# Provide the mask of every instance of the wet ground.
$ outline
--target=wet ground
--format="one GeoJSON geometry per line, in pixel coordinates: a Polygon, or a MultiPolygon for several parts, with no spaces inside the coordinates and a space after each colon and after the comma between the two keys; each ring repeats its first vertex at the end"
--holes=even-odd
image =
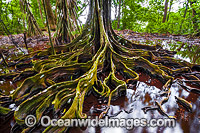
{"type": "MultiPolygon", "coordinates": [[[[0,50],[5,50],[5,54],[9,49],[9,53],[22,54],[22,51],[15,46],[18,45],[23,51],[27,53],[28,52],[25,45],[24,38],[24,34],[18,34],[16,35],[12,35],[12,37],[13,39],[16,44],[17,45],[13,44],[13,41],[11,41],[11,36],[4,36],[0,35],[0,50]]],[[[27,37],[26,35],[26,42],[29,50],[32,51],[41,50],[51,47],[48,45],[49,41],[49,37],[44,35],[44,36],[27,37]]]]}
{"type": "Polygon", "coordinates": [[[117,34],[122,36],[127,39],[135,43],[146,44],[152,45],[159,44],[163,46],[163,48],[173,51],[176,51],[177,53],[178,54],[174,57],[179,58],[185,60],[189,62],[196,63],[200,64],[200,37],[192,37],[188,35],[173,35],[169,34],[151,33],[140,33],[134,32],[130,30],[124,30],[120,31],[116,31],[117,34]]]}
{"type": "MultiPolygon", "coordinates": [[[[135,127],[129,131],[125,128],[90,127],[84,128],[71,128],[68,132],[76,132],[74,133],[82,132],[86,133],[91,132],[91,133],[96,132],[105,133],[109,132],[122,133],[131,132],[140,133],[146,132],[148,133],[159,132],[170,133],[168,132],[185,133],[196,133],[200,132],[200,96],[194,93],[190,93],[184,89],[175,82],[170,88],[171,94],[168,101],[164,104],[162,106],[164,110],[169,115],[176,117],[176,125],[174,128],[164,127],[135,127]],[[175,99],[175,96],[181,97],[189,101],[192,105],[192,113],[188,112],[184,107],[178,104],[175,99]]],[[[107,116],[114,118],[146,118],[149,120],[152,118],[168,118],[160,114],[157,110],[149,111],[145,114],[142,108],[148,106],[153,106],[156,101],[161,101],[163,97],[157,94],[162,91],[163,84],[157,79],[153,78],[148,75],[138,71],[140,78],[138,82],[134,84],[128,84],[127,87],[126,96],[121,97],[116,100],[111,102],[111,105],[109,110],[107,116]]],[[[128,39],[134,42],[151,44],[154,43],[161,43],[165,48],[177,50],[179,52],[177,57],[187,60],[194,63],[194,57],[190,56],[182,56],[181,52],[186,47],[192,49],[189,47],[195,46],[193,54],[196,55],[195,63],[199,61],[198,51],[200,50],[200,39],[196,38],[190,38],[186,36],[165,35],[153,34],[136,33],[128,30],[124,30],[117,33],[121,34],[128,39]],[[175,43],[174,48],[169,45],[175,43]]],[[[106,102],[99,101],[97,97],[96,98],[92,92],[86,99],[83,106],[83,112],[90,116],[98,116],[106,108],[107,104],[106,102]]],[[[33,48],[35,50],[48,48],[49,46],[45,44],[48,42],[48,37],[44,37],[40,38],[36,37],[32,38],[28,42],[28,46],[33,48]]],[[[0,89],[7,95],[11,93],[15,89],[19,86],[20,82],[15,83],[15,84],[10,81],[0,81],[0,89]]],[[[9,132],[11,128],[14,124],[13,115],[5,119],[0,118],[0,132],[9,132]]],[[[23,53],[16,52],[15,46],[9,41],[8,37],[0,36],[0,50],[4,50],[8,49],[12,52],[11,50],[15,51],[17,56],[23,53]]],[[[18,42],[19,46],[24,46],[23,38],[23,34],[19,35],[16,35],[15,38],[18,42]]],[[[200,86],[192,86],[198,89],[200,89],[200,86]]],[[[14,104],[9,107],[15,109],[14,104]]],[[[33,130],[39,132],[43,129],[33,130]]],[[[7,53],[5,50],[5,55],[7,53]]],[[[190,54],[192,52],[187,52],[190,54]]]]}
{"type": "MultiPolygon", "coordinates": [[[[152,45],[159,44],[163,46],[163,48],[174,51],[178,51],[177,52],[176,58],[179,58],[185,60],[189,62],[196,63],[200,64],[200,37],[192,37],[188,35],[173,35],[169,34],[149,33],[140,33],[134,32],[130,30],[123,30],[121,31],[115,31],[118,35],[122,36],[127,39],[135,43],[145,44],[152,45]]],[[[30,52],[31,51],[42,50],[50,47],[48,37],[46,31],[42,37],[37,36],[33,37],[26,37],[27,43],[30,52]]],[[[0,36],[0,51],[8,52],[7,50],[9,49],[9,53],[22,54],[22,52],[18,49],[16,47],[8,36],[0,36]]],[[[21,47],[23,51],[27,52],[24,41],[24,34],[19,34],[17,35],[12,35],[13,38],[16,43],[21,47]]],[[[54,33],[52,31],[52,38],[54,33]]]]}
{"type": "MultiPolygon", "coordinates": [[[[171,132],[182,133],[190,133],[188,132],[195,133],[200,132],[200,96],[196,94],[188,92],[179,86],[178,84],[174,83],[170,89],[171,91],[171,95],[166,103],[162,105],[163,109],[169,115],[176,117],[176,126],[172,128],[173,127],[135,127],[130,130],[125,129],[127,128],[115,127],[110,128],[106,127],[89,127],[83,130],[79,128],[73,128],[69,131],[75,133],[80,132],[89,133],[87,132],[94,133],[92,132],[103,133],[108,133],[112,132],[119,133],[149,133],[162,132],[167,133],[171,132]],[[184,98],[191,103],[193,107],[192,109],[192,113],[187,112],[183,106],[177,104],[176,99],[175,101],[175,96],[184,98]]],[[[127,93],[126,96],[120,98],[115,101],[111,102],[111,106],[108,112],[107,116],[113,118],[126,118],[124,119],[131,118],[146,118],[148,121],[153,118],[157,119],[162,118],[167,118],[160,114],[157,110],[153,110],[146,113],[142,112],[142,108],[148,106],[153,106],[155,101],[161,101],[163,97],[158,96],[162,89],[162,83],[156,79],[152,78],[146,74],[140,73],[140,79],[135,86],[128,85],[127,93]]],[[[101,111],[105,109],[106,104],[100,104],[96,97],[92,93],[86,100],[84,104],[84,112],[91,116],[98,116],[101,111]]]]}

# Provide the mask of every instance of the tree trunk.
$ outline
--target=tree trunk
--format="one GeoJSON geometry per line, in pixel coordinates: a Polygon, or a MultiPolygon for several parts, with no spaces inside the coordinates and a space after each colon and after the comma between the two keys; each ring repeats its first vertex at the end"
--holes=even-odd
{"type": "Polygon", "coordinates": [[[56,22],[57,20],[57,12],[58,2],[60,1],[56,0],[55,11],[55,15],[54,13],[55,19],[56,22]]]}
{"type": "Polygon", "coordinates": [[[44,0],[45,2],[45,7],[47,12],[48,20],[50,27],[50,29],[55,30],[56,28],[56,19],[55,19],[51,4],[50,5],[50,0],[44,0]]]}
{"type": "Polygon", "coordinates": [[[44,3],[44,0],[43,1],[44,12],[46,17],[46,22],[48,30],[49,35],[49,39],[51,47],[51,51],[52,50],[51,52],[54,56],[55,53],[54,46],[51,39],[51,33],[49,23],[49,19],[47,15],[47,12],[46,7],[44,3]]]}
{"type": "Polygon", "coordinates": [[[120,26],[120,17],[121,5],[121,0],[119,0],[119,4],[118,13],[118,25],[117,27],[119,30],[120,26]]]}
{"type": "MultiPolygon", "coordinates": [[[[127,9],[126,8],[125,0],[123,0],[123,6],[122,10],[123,14],[122,13],[123,17],[125,17],[125,11],[123,11],[127,9]]],[[[123,18],[122,22],[123,28],[121,29],[126,29],[126,23],[123,18]]]]}
{"type": "MultiPolygon", "coordinates": [[[[27,24],[28,28],[27,33],[28,36],[37,35],[41,35],[43,34],[39,27],[39,26],[36,20],[35,19],[35,18],[32,13],[30,7],[29,8],[30,4],[25,0],[21,0],[23,1],[19,1],[20,7],[23,13],[26,14],[27,20],[27,24]]],[[[24,25],[25,27],[25,24],[24,25]]]]}
{"type": "Polygon", "coordinates": [[[165,6],[164,11],[163,22],[162,20],[163,24],[166,20],[167,14],[168,4],[168,0],[165,0],[165,6]]]}
{"type": "Polygon", "coordinates": [[[71,0],[62,0],[59,4],[59,2],[57,3],[58,11],[59,16],[58,20],[58,26],[56,32],[56,41],[57,45],[64,43],[69,43],[76,37],[71,33],[77,31],[80,33],[80,29],[77,20],[77,16],[76,12],[74,8],[76,7],[76,3],[74,2],[68,2],[71,0]]]}
{"type": "Polygon", "coordinates": [[[167,22],[169,20],[169,16],[173,2],[173,0],[170,0],[170,5],[167,17],[167,22]]]}
{"type": "Polygon", "coordinates": [[[118,10],[117,3],[114,4],[115,12],[115,19],[117,19],[118,10]]]}
{"type": "Polygon", "coordinates": [[[198,1],[190,1],[190,3],[192,10],[192,18],[193,16],[192,20],[194,28],[194,29],[197,33],[197,35],[200,34],[200,30],[197,22],[196,14],[197,14],[195,9],[193,8],[193,4],[197,2],[198,1]]]}
{"type": "MultiPolygon", "coordinates": [[[[187,17],[186,16],[187,11],[188,7],[189,0],[188,0],[186,6],[183,18],[187,17]]],[[[182,25],[184,20],[182,20],[181,23],[180,28],[180,32],[182,29],[182,25]]]]}
{"type": "Polygon", "coordinates": [[[44,21],[42,13],[41,5],[40,0],[37,0],[39,8],[40,16],[43,22],[44,25],[44,21]]]}

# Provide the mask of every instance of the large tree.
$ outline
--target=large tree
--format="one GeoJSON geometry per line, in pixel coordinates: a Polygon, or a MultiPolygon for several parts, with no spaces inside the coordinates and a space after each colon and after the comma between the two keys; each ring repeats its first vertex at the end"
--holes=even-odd
{"type": "MultiPolygon", "coordinates": [[[[103,118],[110,106],[111,100],[114,100],[120,96],[125,95],[126,93],[127,84],[136,84],[139,78],[138,70],[142,70],[152,76],[155,77],[163,83],[163,87],[162,89],[166,97],[163,102],[156,102],[157,108],[165,115],[170,118],[163,110],[161,105],[168,100],[170,93],[170,87],[173,82],[177,82],[184,86],[183,81],[179,80],[175,80],[177,76],[187,73],[186,77],[193,80],[186,80],[189,82],[199,85],[199,80],[191,71],[199,70],[200,66],[176,59],[172,58],[174,56],[175,52],[162,49],[161,45],[154,45],[152,46],[133,43],[117,35],[113,30],[111,26],[111,0],[90,0],[89,7],[89,11],[86,23],[80,35],[67,44],[55,47],[56,55],[51,55],[52,47],[44,51],[37,51],[19,58],[12,62],[8,62],[8,66],[16,66],[16,72],[12,72],[7,74],[1,75],[1,79],[6,79],[10,78],[14,82],[24,79],[22,83],[9,97],[2,95],[1,99],[6,98],[9,100],[1,103],[2,108],[0,113],[4,113],[5,116],[10,110],[6,108],[6,102],[14,103],[18,106],[14,113],[16,123],[26,131],[30,131],[31,128],[24,127],[24,120],[27,115],[32,114],[36,116],[38,123],[45,111],[46,111],[50,108],[54,108],[53,114],[60,112],[59,118],[86,118],[87,116],[83,111],[84,100],[89,93],[92,92],[98,97],[107,100],[107,108],[98,117],[103,118]],[[21,66],[28,69],[20,71],[21,66]],[[123,78],[119,78],[120,74],[123,78]]],[[[67,130],[68,127],[49,127],[43,132],[59,132],[67,130]]],[[[187,101],[178,98],[182,103],[190,109],[191,107],[187,101]]],[[[61,0],[65,4],[75,2],[72,0],[61,0]]],[[[189,90],[199,94],[199,91],[192,88],[189,90]]],[[[152,107],[149,107],[144,110],[146,111],[152,107]]],[[[66,26],[61,28],[67,30],[66,26]]],[[[67,21],[64,15],[64,21],[67,21]]]]}

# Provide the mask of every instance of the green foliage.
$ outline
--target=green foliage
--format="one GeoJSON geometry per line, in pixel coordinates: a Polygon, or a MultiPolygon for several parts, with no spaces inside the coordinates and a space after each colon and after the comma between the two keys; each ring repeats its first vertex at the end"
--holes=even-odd
{"type": "MultiPolygon", "coordinates": [[[[164,0],[149,0],[151,1],[143,0],[124,0],[122,8],[122,14],[120,26],[120,29],[130,29],[137,32],[161,33],[182,34],[195,34],[200,32],[200,2],[198,1],[194,2],[193,4],[189,3],[185,18],[184,17],[187,2],[186,4],[185,2],[182,8],[178,8],[176,12],[172,10],[169,14],[169,8],[167,13],[169,16],[169,20],[164,23],[162,23],[162,21],[164,13],[164,0]],[[194,10],[196,13],[195,15],[193,12],[194,10]]],[[[113,21],[113,28],[117,30],[117,19],[113,21]]],[[[178,2],[179,1],[173,1],[172,5],[178,2]]],[[[169,1],[168,6],[170,3],[169,1]]]]}
{"type": "MultiPolygon", "coordinates": [[[[39,6],[39,5],[37,1],[38,0],[31,0],[31,5],[32,9],[31,7],[32,10],[31,10],[34,16],[37,21],[37,22],[40,27],[40,28],[44,28],[45,27],[44,23],[44,19],[43,21],[40,15],[39,6]]],[[[42,6],[42,2],[43,1],[39,0],[41,5],[43,18],[45,18],[44,13],[44,11],[42,6]]]]}
{"type": "MultiPolygon", "coordinates": [[[[7,28],[11,33],[16,33],[16,34],[21,32],[23,31],[23,27],[22,20],[23,15],[20,9],[19,5],[19,1],[17,0],[13,0],[9,2],[7,2],[4,0],[0,0],[0,19],[3,21],[7,28]]],[[[5,35],[6,34],[3,29],[4,28],[0,26],[0,35],[3,34],[5,35]]]]}
{"type": "Polygon", "coordinates": [[[168,44],[170,48],[170,50],[175,51],[177,51],[177,55],[179,55],[184,58],[188,58],[192,63],[200,64],[200,48],[199,46],[195,44],[191,44],[180,42],[173,42],[175,43],[170,43],[168,44]]]}
{"type": "MultiPolygon", "coordinates": [[[[170,2],[172,2],[172,6],[178,3],[178,0],[168,1],[168,10],[167,15],[169,15],[169,19],[164,23],[162,23],[163,16],[164,12],[164,0],[122,0],[120,14],[121,18],[120,23],[120,29],[129,29],[138,32],[160,33],[183,34],[195,34],[200,33],[200,1],[197,0],[189,1],[187,10],[186,11],[187,0],[182,7],[176,7],[177,11],[171,10],[169,14],[169,8],[170,2]],[[185,10],[186,12],[185,19],[184,16],[185,10]]],[[[27,17],[23,13],[19,5],[19,0],[13,0],[7,3],[6,0],[0,0],[0,17],[3,21],[9,30],[12,34],[16,33],[20,33],[24,31],[24,26],[27,30],[27,17]],[[25,19],[25,22],[22,20],[25,19]]],[[[40,13],[40,9],[39,5],[38,0],[29,0],[30,9],[34,16],[38,24],[41,29],[45,28],[44,11],[42,5],[42,1],[40,0],[41,10],[41,15],[40,13]]],[[[82,15],[89,3],[85,0],[77,0],[77,6],[76,10],[79,18],[82,15]]],[[[50,0],[54,13],[56,13],[55,8],[56,10],[56,0],[50,0]]],[[[118,8],[119,4],[119,0],[113,0],[112,5],[113,8],[118,8]]],[[[112,24],[114,29],[117,29],[117,25],[118,21],[115,17],[112,24]]],[[[1,26],[0,28],[0,34],[5,34],[1,26]]],[[[116,12],[115,16],[116,18],[118,14],[116,12]]],[[[114,11],[118,11],[118,9],[114,11]]],[[[58,13],[57,16],[58,18],[58,13]]]]}

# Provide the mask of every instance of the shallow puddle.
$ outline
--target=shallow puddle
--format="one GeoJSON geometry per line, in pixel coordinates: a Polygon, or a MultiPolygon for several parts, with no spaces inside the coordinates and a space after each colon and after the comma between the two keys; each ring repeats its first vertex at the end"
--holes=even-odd
{"type": "MultiPolygon", "coordinates": [[[[82,128],[72,128],[68,131],[76,133],[74,132],[82,132],[86,133],[90,132],[105,133],[109,132],[124,133],[128,132],[130,133],[134,132],[139,133],[165,132],[163,133],[175,132],[179,133],[188,132],[200,132],[200,96],[194,93],[190,93],[183,89],[175,82],[170,88],[171,94],[168,101],[164,104],[162,106],[165,112],[170,116],[176,116],[176,127],[134,127],[130,131],[125,128],[117,127],[88,127],[84,129],[82,128]],[[192,113],[187,112],[183,106],[179,105],[176,101],[175,96],[181,97],[185,99],[191,103],[193,107],[192,108],[192,113]]],[[[112,101],[110,108],[107,115],[113,118],[119,118],[119,119],[123,118],[127,119],[128,118],[145,118],[149,120],[153,118],[167,118],[159,113],[157,110],[148,111],[146,114],[143,112],[142,108],[148,106],[154,106],[155,101],[160,101],[164,98],[159,95],[161,91],[161,83],[157,82],[152,82],[156,79],[149,79],[148,76],[143,75],[140,77],[146,77],[139,80],[136,86],[129,87],[127,90],[126,96],[118,98],[116,101],[112,101]]],[[[90,116],[97,116],[107,107],[106,104],[107,103],[101,104],[93,94],[92,94],[85,100],[83,109],[86,114],[90,116]]]]}

